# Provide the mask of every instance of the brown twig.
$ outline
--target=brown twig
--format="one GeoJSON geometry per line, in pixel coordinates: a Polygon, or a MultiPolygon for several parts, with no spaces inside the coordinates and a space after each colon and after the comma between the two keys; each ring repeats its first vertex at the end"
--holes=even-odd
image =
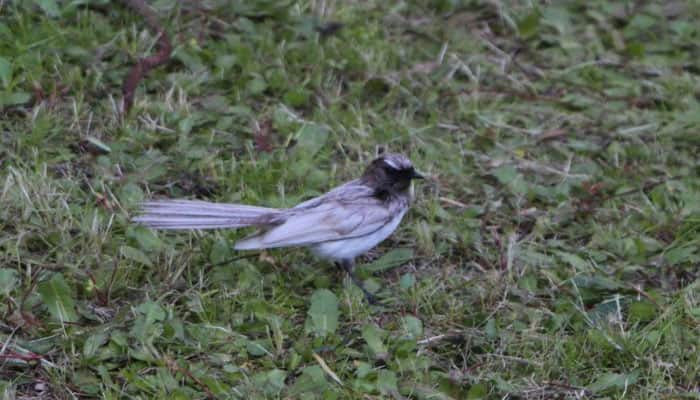
{"type": "Polygon", "coordinates": [[[635,290],[638,294],[642,296],[651,302],[657,309],[661,308],[660,304],[647,292],[642,289],[639,285],[628,284],[628,286],[635,290]]]}
{"type": "Polygon", "coordinates": [[[29,351],[25,354],[20,353],[13,350],[8,349],[2,354],[0,354],[0,359],[17,360],[27,362],[34,362],[38,361],[43,360],[43,357],[38,354],[29,351]]]}
{"type": "Polygon", "coordinates": [[[189,369],[179,366],[176,361],[166,357],[164,360],[166,365],[171,371],[176,372],[180,372],[192,381],[204,391],[207,397],[207,398],[214,399],[217,397],[214,394],[204,382],[196,377],[192,373],[189,369]]]}
{"type": "Polygon", "coordinates": [[[123,95],[122,110],[124,114],[128,113],[133,104],[135,90],[139,83],[148,72],[154,68],[166,63],[170,58],[172,47],[170,40],[168,36],[160,24],[156,15],[143,0],[122,0],[126,7],[131,9],[144,18],[146,24],[149,28],[157,33],[158,38],[156,43],[157,53],[151,56],[140,58],[132,68],[124,82],[122,88],[123,95]]]}
{"type": "Polygon", "coordinates": [[[273,128],[271,119],[266,119],[261,122],[255,121],[254,143],[256,151],[261,152],[269,153],[273,151],[274,147],[272,143],[272,132],[273,128]]]}

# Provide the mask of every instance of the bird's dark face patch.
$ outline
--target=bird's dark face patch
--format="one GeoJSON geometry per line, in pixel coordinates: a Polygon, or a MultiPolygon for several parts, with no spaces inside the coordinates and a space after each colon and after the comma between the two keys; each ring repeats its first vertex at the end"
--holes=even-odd
{"type": "Polygon", "coordinates": [[[415,173],[413,166],[405,168],[397,169],[385,163],[384,169],[388,183],[398,190],[406,190],[410,186],[410,182],[415,173]]]}
{"type": "Polygon", "coordinates": [[[412,164],[406,157],[400,155],[390,154],[374,160],[366,170],[362,178],[367,184],[375,188],[378,194],[382,197],[393,193],[398,193],[405,192],[410,186],[411,179],[418,179],[422,176],[416,172],[412,164]]]}

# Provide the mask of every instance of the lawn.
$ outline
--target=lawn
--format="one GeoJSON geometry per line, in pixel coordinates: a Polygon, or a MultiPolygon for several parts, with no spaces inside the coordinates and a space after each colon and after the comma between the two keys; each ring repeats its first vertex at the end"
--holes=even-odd
{"type": "Polygon", "coordinates": [[[394,1],[157,0],[150,3],[172,44],[172,55],[139,82],[130,111],[123,108],[122,84],[137,60],[159,52],[158,36],[133,9],[109,0],[0,0],[0,392],[5,399],[145,398],[423,399],[700,398],[700,4],[696,1],[394,1]],[[302,249],[235,252],[232,244],[252,231],[154,232],[129,222],[144,199],[176,197],[287,208],[361,174],[365,165],[382,151],[405,153],[428,179],[414,184],[415,203],[395,234],[359,261],[358,275],[381,302],[372,306],[344,273],[302,249]]]}

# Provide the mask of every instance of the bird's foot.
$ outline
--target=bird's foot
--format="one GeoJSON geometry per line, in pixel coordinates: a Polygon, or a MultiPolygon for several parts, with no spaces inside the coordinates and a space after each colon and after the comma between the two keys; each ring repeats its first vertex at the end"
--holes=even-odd
{"type": "Polygon", "coordinates": [[[353,264],[348,262],[338,262],[337,265],[347,272],[353,283],[362,291],[365,298],[369,304],[375,305],[379,303],[378,298],[366,289],[363,282],[355,275],[353,268],[353,264]]]}
{"type": "MultiPolygon", "coordinates": [[[[363,293],[365,298],[369,304],[374,305],[378,304],[379,303],[378,298],[367,290],[361,283],[355,282],[354,282],[361,290],[363,293]]],[[[355,281],[354,277],[352,281],[355,281]]]]}

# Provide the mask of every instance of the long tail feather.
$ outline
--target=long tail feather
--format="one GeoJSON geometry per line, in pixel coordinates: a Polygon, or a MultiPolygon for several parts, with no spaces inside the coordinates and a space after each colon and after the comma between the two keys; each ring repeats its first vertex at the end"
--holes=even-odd
{"type": "Polygon", "coordinates": [[[278,209],[245,205],[216,203],[188,200],[159,200],[142,203],[141,214],[133,220],[140,224],[156,229],[172,230],[199,229],[237,228],[261,224],[264,216],[277,213],[278,209]]]}

